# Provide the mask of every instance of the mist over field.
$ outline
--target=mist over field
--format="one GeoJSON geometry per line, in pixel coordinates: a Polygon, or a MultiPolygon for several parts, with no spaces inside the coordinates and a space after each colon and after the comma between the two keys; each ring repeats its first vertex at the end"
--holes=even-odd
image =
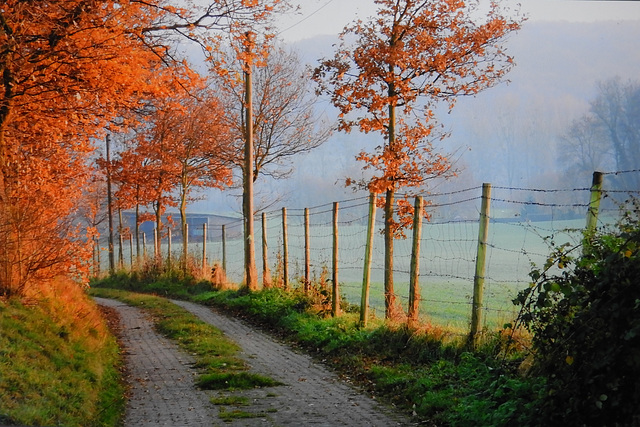
{"type": "MultiPolygon", "coordinates": [[[[640,62],[637,42],[640,38],[640,22],[635,21],[588,23],[554,22],[525,22],[522,29],[508,38],[505,45],[516,64],[504,82],[474,97],[460,98],[450,115],[445,108],[437,113],[437,118],[451,137],[437,143],[443,153],[451,153],[459,172],[457,177],[445,183],[433,181],[431,188],[433,192],[474,187],[486,181],[496,185],[533,188],[583,188],[590,184],[590,177],[566,173],[566,155],[559,146],[572,121],[588,112],[590,102],[597,96],[597,84],[618,77],[624,82],[637,79],[640,62]]],[[[336,132],[324,145],[308,154],[297,157],[294,164],[295,172],[287,180],[277,180],[261,177],[256,184],[256,201],[258,209],[277,209],[282,206],[295,207],[308,207],[354,197],[353,190],[344,186],[346,177],[360,178],[363,164],[354,159],[359,152],[383,143],[379,135],[354,132],[350,134],[336,132]]],[[[304,61],[313,68],[321,58],[331,56],[337,37],[319,36],[292,44],[304,61]]],[[[192,204],[190,211],[224,213],[239,212],[239,197],[232,191],[212,191],[205,200],[192,204]]],[[[322,100],[317,107],[331,119],[337,114],[327,100],[322,100]]],[[[604,163],[601,169],[610,170],[610,165],[604,163]]]]}

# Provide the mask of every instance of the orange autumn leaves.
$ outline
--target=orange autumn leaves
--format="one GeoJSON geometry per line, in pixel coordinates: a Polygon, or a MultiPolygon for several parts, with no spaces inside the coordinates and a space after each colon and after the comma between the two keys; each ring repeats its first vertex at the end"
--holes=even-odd
{"type": "Polygon", "coordinates": [[[140,112],[178,93],[188,93],[200,84],[200,77],[174,56],[174,44],[176,37],[189,37],[205,46],[213,40],[208,32],[228,28],[231,22],[248,26],[265,20],[281,0],[265,0],[258,2],[215,0],[199,8],[191,3],[182,2],[183,7],[173,7],[165,1],[112,1],[78,0],[28,2],[17,0],[4,0],[0,6],[0,296],[19,295],[25,287],[59,275],[84,276],[91,256],[90,238],[96,229],[82,230],[77,214],[81,211],[95,212],[95,207],[86,206],[90,179],[97,175],[90,165],[95,143],[108,131],[124,134],[141,125],[146,119],[140,112]]]}
{"type": "Polygon", "coordinates": [[[385,140],[373,153],[362,152],[358,158],[374,173],[366,184],[369,190],[377,194],[402,188],[423,186],[428,179],[450,173],[452,168],[446,157],[434,150],[433,141],[438,139],[433,134],[436,124],[433,111],[440,101],[453,108],[457,96],[472,95],[499,82],[512,66],[512,60],[499,45],[507,34],[519,28],[520,22],[502,15],[497,3],[492,3],[484,17],[480,15],[474,3],[457,0],[375,0],[379,8],[377,17],[366,22],[358,21],[345,29],[341,36],[342,42],[333,58],[323,60],[314,75],[321,91],[329,95],[333,103],[340,111],[339,128],[348,132],[355,128],[363,132],[380,132],[385,140]]]}
{"type": "Polygon", "coordinates": [[[89,248],[79,236],[80,231],[72,218],[82,200],[82,188],[91,175],[86,160],[93,149],[92,140],[111,118],[125,109],[136,106],[142,94],[158,90],[150,84],[152,74],[161,75],[162,65],[155,55],[138,42],[136,37],[123,29],[133,23],[123,10],[98,1],[34,2],[6,1],[0,8],[0,65],[2,90],[0,124],[0,238],[4,247],[0,257],[0,293],[7,295],[18,293],[29,283],[36,283],[59,274],[81,275],[86,266],[80,261],[90,255],[89,248]],[[140,69],[140,73],[133,73],[131,69],[140,69]]]}

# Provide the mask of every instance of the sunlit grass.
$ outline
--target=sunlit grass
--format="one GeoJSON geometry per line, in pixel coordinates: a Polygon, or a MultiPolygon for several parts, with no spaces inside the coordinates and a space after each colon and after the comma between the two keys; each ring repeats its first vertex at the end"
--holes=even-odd
{"type": "Polygon", "coordinates": [[[26,306],[16,300],[0,302],[0,423],[25,425],[106,426],[117,425],[123,410],[124,398],[118,370],[119,352],[115,340],[109,333],[96,306],[90,301],[76,283],[59,281],[43,285],[36,293],[31,293],[28,300],[30,304],[26,306]]]}

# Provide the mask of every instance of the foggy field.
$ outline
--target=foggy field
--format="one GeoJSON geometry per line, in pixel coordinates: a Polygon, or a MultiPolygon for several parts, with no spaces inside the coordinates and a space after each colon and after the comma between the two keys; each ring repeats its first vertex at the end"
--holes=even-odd
{"type": "MultiPolygon", "coordinates": [[[[419,312],[423,319],[437,325],[448,326],[466,334],[470,317],[478,231],[478,221],[424,222],[421,243],[420,282],[421,307],[419,312]]],[[[532,222],[490,222],[484,298],[484,323],[492,329],[514,319],[516,308],[511,302],[519,290],[528,286],[531,263],[543,264],[550,250],[545,238],[552,235],[557,246],[566,242],[578,243],[586,220],[580,219],[532,222]]],[[[349,303],[359,305],[362,285],[366,231],[366,227],[359,218],[356,223],[339,225],[339,278],[341,293],[349,303]]],[[[332,255],[332,226],[312,224],[310,228],[312,282],[318,282],[324,269],[327,286],[331,287],[332,255]]],[[[289,280],[291,286],[299,286],[304,276],[304,227],[292,216],[288,225],[289,280]]],[[[399,303],[407,310],[411,240],[396,240],[395,248],[394,281],[399,303]]],[[[370,302],[371,313],[384,316],[383,283],[383,236],[377,233],[374,240],[370,302]]],[[[227,230],[226,251],[228,280],[239,284],[243,278],[243,246],[236,229],[232,226],[227,230]]],[[[268,222],[268,262],[274,280],[278,275],[277,264],[283,253],[281,221],[275,214],[268,222]]],[[[208,265],[222,264],[222,242],[214,236],[215,241],[207,243],[208,265]]],[[[190,243],[189,253],[201,261],[203,243],[190,243]]],[[[261,238],[256,243],[256,257],[258,272],[261,278],[262,270],[261,238]]],[[[172,249],[174,259],[179,259],[182,244],[174,242],[172,249]]],[[[125,265],[129,257],[128,246],[125,245],[125,265]]],[[[262,231],[257,223],[255,236],[261,236],[262,231]]],[[[167,250],[167,245],[163,244],[163,255],[167,250]]]]}

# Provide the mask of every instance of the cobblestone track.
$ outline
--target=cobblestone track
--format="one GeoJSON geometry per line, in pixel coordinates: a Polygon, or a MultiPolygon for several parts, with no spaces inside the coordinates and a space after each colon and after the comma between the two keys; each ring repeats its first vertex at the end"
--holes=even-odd
{"type": "Polygon", "coordinates": [[[196,370],[191,368],[194,362],[193,358],[178,348],[174,343],[155,332],[152,322],[148,320],[140,309],[128,306],[118,301],[100,298],[94,298],[98,304],[115,308],[119,312],[122,322],[122,334],[121,339],[131,387],[125,415],[124,426],[212,426],[217,418],[217,410],[210,402],[207,393],[196,389],[194,382],[196,370]]]}
{"type": "Polygon", "coordinates": [[[308,355],[296,353],[288,347],[278,343],[272,338],[248,326],[238,319],[227,317],[206,306],[182,301],[171,301],[196,315],[201,319],[221,330],[242,347],[244,357],[254,372],[269,376],[285,384],[281,386],[239,393],[252,399],[251,405],[246,411],[263,415],[259,418],[233,421],[232,426],[274,425],[279,426],[405,426],[414,425],[410,420],[381,406],[374,400],[360,393],[340,380],[336,375],[317,363],[308,355]]]}

